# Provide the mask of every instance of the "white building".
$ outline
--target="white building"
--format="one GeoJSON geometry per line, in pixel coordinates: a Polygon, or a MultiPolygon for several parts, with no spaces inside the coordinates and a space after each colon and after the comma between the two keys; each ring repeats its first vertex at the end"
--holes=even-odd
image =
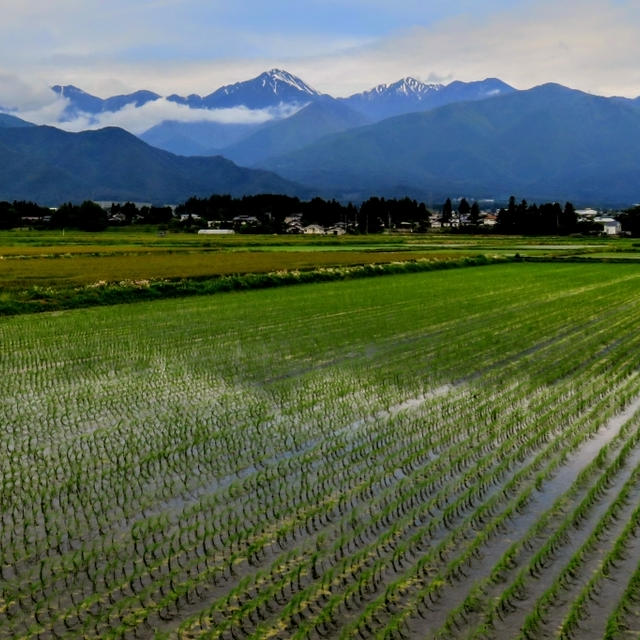
{"type": "Polygon", "coordinates": [[[207,228],[209,229],[202,229],[198,230],[198,235],[224,235],[233,234],[236,232],[232,229],[213,229],[207,228]]]}
{"type": "Polygon", "coordinates": [[[621,223],[613,218],[609,217],[593,217],[594,222],[598,223],[603,225],[604,233],[607,235],[620,235],[621,231],[621,223]]]}
{"type": "Polygon", "coordinates": [[[303,234],[320,235],[325,235],[326,231],[324,227],[316,224],[311,224],[303,228],[303,234]]]}

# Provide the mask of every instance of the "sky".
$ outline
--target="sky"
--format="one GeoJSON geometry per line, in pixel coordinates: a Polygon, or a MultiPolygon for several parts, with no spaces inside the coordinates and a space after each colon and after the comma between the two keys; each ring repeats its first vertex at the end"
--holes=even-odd
{"type": "MultiPolygon", "coordinates": [[[[40,123],[55,121],[64,105],[49,91],[52,84],[73,84],[101,98],[145,88],[164,95],[198,93],[204,96],[222,85],[251,78],[272,67],[283,68],[295,74],[317,90],[342,97],[408,76],[424,81],[477,80],[495,76],[520,89],[551,81],[600,95],[640,96],[640,0],[270,0],[20,0],[0,0],[0,105],[40,123]]],[[[175,109],[166,103],[153,114],[137,114],[137,129],[175,109]]]]}

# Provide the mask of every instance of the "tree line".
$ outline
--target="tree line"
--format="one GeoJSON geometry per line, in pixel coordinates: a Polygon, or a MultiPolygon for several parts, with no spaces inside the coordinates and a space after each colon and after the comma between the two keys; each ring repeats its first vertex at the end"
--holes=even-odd
{"type": "Polygon", "coordinates": [[[566,235],[576,233],[584,233],[601,230],[601,226],[594,223],[579,220],[578,216],[572,203],[567,201],[563,207],[556,202],[538,205],[534,204],[529,205],[526,200],[516,203],[515,197],[511,196],[507,207],[499,209],[495,228],[496,232],[504,234],[533,235],[566,235]]]}
{"type": "MultiPolygon", "coordinates": [[[[211,223],[215,226],[234,228],[248,233],[284,233],[292,230],[291,219],[295,219],[300,228],[313,224],[329,228],[338,225],[350,233],[378,233],[386,229],[404,229],[426,233],[434,220],[449,231],[461,233],[488,232],[490,227],[483,225],[483,215],[477,202],[470,202],[462,197],[454,207],[450,198],[432,211],[425,204],[409,198],[389,199],[373,196],[357,206],[350,202],[345,204],[334,199],[328,200],[317,197],[307,201],[285,195],[262,194],[237,198],[227,195],[213,195],[207,198],[193,197],[173,209],[168,206],[137,205],[131,202],[113,204],[106,209],[89,200],[79,204],[66,203],[56,209],[50,209],[28,201],[0,202],[0,230],[26,226],[47,229],[75,228],[88,231],[100,231],[109,227],[135,224],[164,225],[169,229],[194,231],[211,223]],[[233,222],[239,217],[243,219],[242,225],[233,222]]],[[[572,203],[566,202],[563,207],[558,203],[529,204],[525,199],[518,203],[513,195],[507,205],[497,211],[491,232],[503,234],[536,235],[561,235],[598,232],[602,228],[595,223],[580,220],[572,203]]],[[[632,236],[640,237],[640,204],[617,214],[623,230],[632,236]]]]}
{"type": "Polygon", "coordinates": [[[263,232],[280,233],[287,231],[286,219],[297,216],[302,227],[315,224],[325,227],[340,225],[348,231],[360,233],[376,233],[403,222],[414,224],[425,230],[430,226],[430,212],[425,205],[409,198],[391,199],[372,197],[357,206],[350,202],[345,204],[334,199],[328,200],[316,197],[308,201],[303,201],[296,197],[264,194],[233,199],[230,195],[213,195],[208,198],[191,198],[176,208],[176,215],[196,215],[207,221],[228,222],[241,215],[254,217],[258,221],[252,226],[259,227],[263,232]]]}

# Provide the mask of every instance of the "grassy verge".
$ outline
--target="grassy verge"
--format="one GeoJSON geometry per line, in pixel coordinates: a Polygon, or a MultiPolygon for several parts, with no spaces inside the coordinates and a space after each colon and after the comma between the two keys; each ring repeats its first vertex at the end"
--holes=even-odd
{"type": "Polygon", "coordinates": [[[32,287],[27,289],[0,293],[0,315],[12,315],[150,300],[198,295],[207,295],[222,292],[253,289],[259,289],[305,283],[334,281],[393,274],[418,272],[502,263],[513,260],[505,257],[490,257],[479,255],[460,259],[438,260],[424,260],[362,265],[260,273],[234,274],[215,277],[147,280],[128,280],[111,283],[104,282],[77,287],[32,287]]]}

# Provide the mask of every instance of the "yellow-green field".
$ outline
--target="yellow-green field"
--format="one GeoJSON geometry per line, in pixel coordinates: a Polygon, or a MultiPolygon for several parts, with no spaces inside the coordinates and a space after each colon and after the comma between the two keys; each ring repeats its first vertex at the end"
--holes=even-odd
{"type": "Polygon", "coordinates": [[[640,252],[631,239],[581,238],[535,238],[430,234],[397,234],[362,236],[270,236],[248,235],[208,236],[183,233],[160,232],[154,228],[127,228],[98,233],[23,230],[0,232],[0,314],[35,310],[21,306],[24,300],[40,300],[37,309],[63,308],[106,302],[79,298],[73,293],[81,288],[112,285],[138,287],[153,283],[191,282],[216,279],[221,277],[310,271],[329,268],[351,268],[358,265],[383,265],[393,263],[457,263],[484,255],[490,259],[511,257],[576,259],[635,260],[640,258],[640,252]],[[56,304],[63,298],[68,301],[63,304],[56,304]]]}
{"type": "MultiPolygon", "coordinates": [[[[439,252],[370,252],[354,251],[342,252],[221,252],[155,252],[123,254],[119,252],[109,255],[90,256],[79,254],[70,257],[10,259],[0,260],[0,286],[9,289],[23,288],[35,285],[42,286],[80,286],[100,282],[109,282],[212,277],[231,274],[264,273],[291,270],[307,270],[322,267],[346,266],[395,262],[409,260],[444,260],[452,258],[452,254],[439,252]]],[[[461,258],[469,256],[470,252],[457,252],[454,257],[461,258]]]]}
{"type": "Polygon", "coordinates": [[[396,235],[329,237],[236,235],[226,236],[204,236],[180,233],[161,235],[156,230],[128,229],[101,233],[18,231],[0,233],[0,287],[7,290],[32,286],[80,286],[97,282],[212,277],[229,274],[257,273],[362,264],[376,264],[412,260],[454,260],[475,255],[565,256],[617,257],[634,258],[640,255],[630,241],[598,239],[519,238],[494,236],[396,235]]]}

